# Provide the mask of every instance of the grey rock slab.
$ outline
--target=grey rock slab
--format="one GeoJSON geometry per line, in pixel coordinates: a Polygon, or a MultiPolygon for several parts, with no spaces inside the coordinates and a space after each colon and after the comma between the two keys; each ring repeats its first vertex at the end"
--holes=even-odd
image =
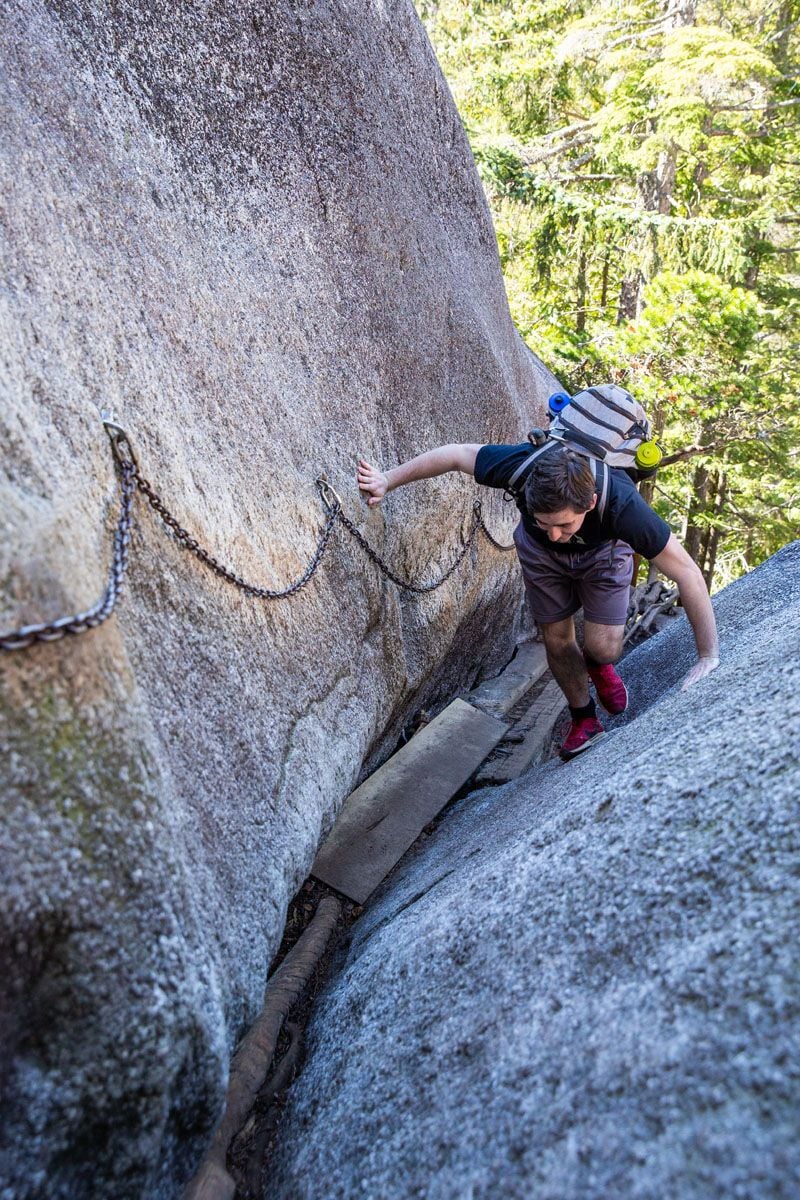
{"type": "Polygon", "coordinates": [[[509,726],[457,699],[421,730],[346,799],[333,830],[320,849],[311,868],[312,875],[357,902],[363,904],[423,830],[460,789],[505,734],[509,726]]]}
{"type": "Polygon", "coordinates": [[[307,1065],[292,1089],[271,1167],[269,1195],[284,1200],[378,1198],[604,1200],[611,1196],[679,1200],[787,1200],[800,1194],[800,969],[800,543],[795,543],[714,598],[723,652],[719,668],[684,694],[676,686],[693,658],[685,617],[631,653],[621,666],[635,709],[589,752],[568,763],[550,760],[505,786],[480,790],[455,803],[431,837],[379,889],[351,933],[339,969],[318,1003],[309,1032],[307,1065]]]}
{"type": "MultiPolygon", "coordinates": [[[[78,612],[99,598],[107,573],[118,482],[99,414],[109,408],[129,431],[144,474],[195,539],[248,580],[277,590],[303,574],[325,517],[314,479],[326,471],[351,519],[405,578],[430,579],[450,565],[471,522],[475,485],[458,474],[395,492],[379,510],[365,508],[353,485],[358,455],[387,466],[443,442],[520,440],[556,383],[524,346],[511,324],[489,211],[458,114],[412,4],[274,2],[267,6],[10,2],[0,14],[3,285],[0,291],[0,630],[78,612]]],[[[0,1195],[18,1200],[169,1200],[195,1169],[220,1111],[232,1049],[257,1011],[292,897],[347,794],[390,753],[413,712],[439,706],[509,660],[522,592],[516,563],[479,538],[445,587],[412,598],[388,582],[341,529],[312,583],[294,598],[269,604],[242,595],[183,551],[138,497],[128,574],[118,612],[97,631],[4,658],[0,683],[0,766],[4,809],[0,840],[1,1069],[0,1195]]],[[[502,499],[487,491],[483,514],[500,541],[511,539],[502,499]]]]}

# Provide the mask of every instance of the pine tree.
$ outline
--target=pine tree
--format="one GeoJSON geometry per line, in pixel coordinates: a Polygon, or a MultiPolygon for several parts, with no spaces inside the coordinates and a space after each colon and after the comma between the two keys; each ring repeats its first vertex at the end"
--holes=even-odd
{"type": "Polygon", "coordinates": [[[800,476],[795,322],[800,299],[796,241],[800,222],[800,91],[797,46],[800,1],[604,0],[534,4],[527,0],[444,0],[422,11],[459,105],[493,209],[512,313],[528,343],[573,390],[601,377],[618,379],[638,391],[656,418],[672,465],[660,474],[653,498],[710,576],[722,583],[796,535],[800,526],[800,476]]]}

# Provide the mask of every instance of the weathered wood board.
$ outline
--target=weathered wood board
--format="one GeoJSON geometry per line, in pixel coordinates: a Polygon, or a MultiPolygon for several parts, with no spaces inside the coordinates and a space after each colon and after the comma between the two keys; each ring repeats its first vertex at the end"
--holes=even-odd
{"type": "Polygon", "coordinates": [[[517,778],[535,762],[539,762],[546,748],[557,720],[567,703],[564,695],[556,681],[551,681],[543,690],[514,728],[526,730],[525,738],[506,755],[492,760],[483,766],[475,779],[477,784],[498,784],[517,778]]]}
{"type": "Polygon", "coordinates": [[[507,724],[458,698],[416,735],[349,796],[327,840],[320,849],[310,871],[313,876],[355,901],[362,904],[440,810],[458,791],[508,730],[507,724]]]}
{"type": "Polygon", "coordinates": [[[467,701],[486,712],[501,718],[516,704],[544,673],[547,668],[546,653],[543,643],[527,642],[520,645],[514,658],[499,676],[485,682],[466,696],[467,701]]]}

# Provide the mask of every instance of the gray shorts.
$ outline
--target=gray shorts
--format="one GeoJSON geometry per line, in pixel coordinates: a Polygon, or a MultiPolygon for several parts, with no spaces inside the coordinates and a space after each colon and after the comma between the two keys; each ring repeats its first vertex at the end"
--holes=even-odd
{"type": "Polygon", "coordinates": [[[550,552],[531,538],[520,521],[514,532],[514,540],[521,566],[528,600],[535,620],[540,624],[549,624],[569,617],[583,607],[586,620],[602,625],[624,626],[627,616],[633,567],[633,549],[623,541],[609,542],[583,553],[569,552],[550,552]]]}

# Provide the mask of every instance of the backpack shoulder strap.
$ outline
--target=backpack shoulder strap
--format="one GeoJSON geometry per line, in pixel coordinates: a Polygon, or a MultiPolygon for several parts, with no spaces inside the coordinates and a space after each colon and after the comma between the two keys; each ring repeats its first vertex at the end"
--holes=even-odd
{"type": "MultiPolygon", "coordinates": [[[[505,496],[510,499],[518,499],[522,491],[522,487],[531,467],[536,459],[559,442],[555,439],[550,439],[542,446],[536,447],[523,461],[514,472],[505,487],[505,496]]],[[[597,512],[601,520],[605,517],[608,503],[610,483],[610,469],[607,464],[593,457],[586,456],[591,464],[595,479],[597,494],[597,512]]]]}
{"type": "Polygon", "coordinates": [[[521,480],[524,483],[530,468],[535,460],[543,453],[552,447],[555,443],[549,440],[544,445],[535,448],[523,461],[514,472],[505,487],[505,492],[516,499],[519,495],[521,491],[521,487],[517,486],[521,480]]]}
{"type": "Polygon", "coordinates": [[[596,506],[599,518],[602,520],[606,512],[608,500],[610,479],[609,475],[610,469],[606,463],[596,459],[591,459],[597,490],[597,504],[596,506]]]}

